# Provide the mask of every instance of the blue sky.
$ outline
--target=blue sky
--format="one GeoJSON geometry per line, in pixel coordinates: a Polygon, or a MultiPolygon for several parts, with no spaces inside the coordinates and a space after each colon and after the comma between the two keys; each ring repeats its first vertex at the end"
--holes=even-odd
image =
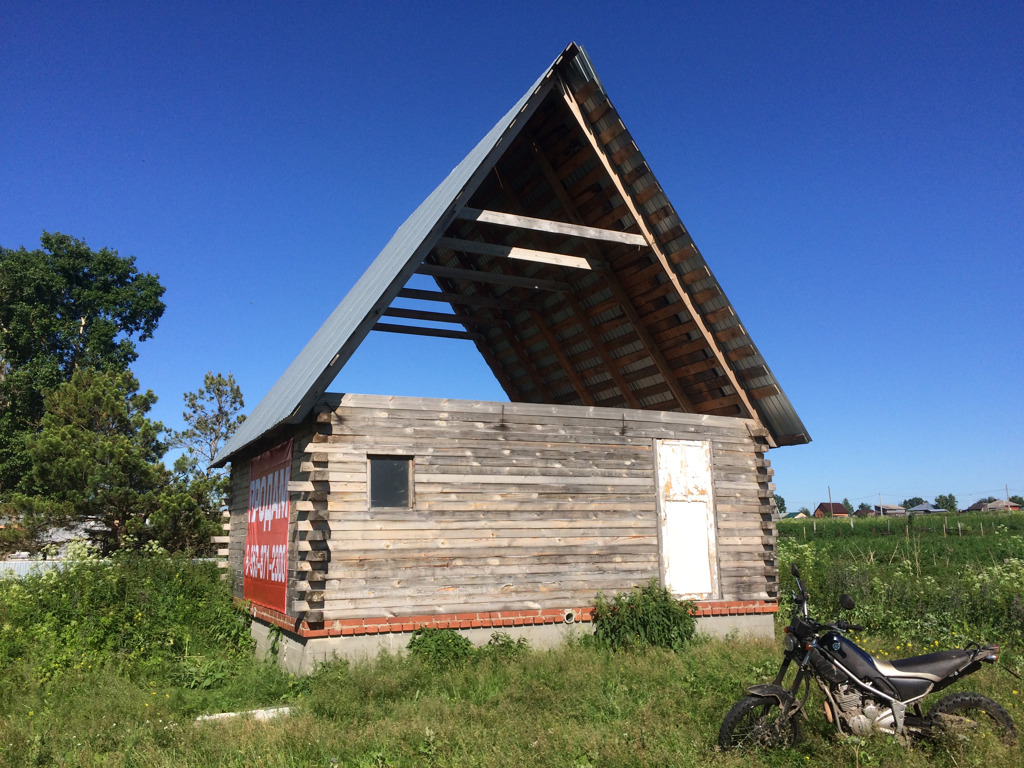
{"type": "MultiPolygon", "coordinates": [[[[778,489],[792,509],[828,499],[889,503],[953,492],[964,506],[982,496],[1024,493],[1024,5],[1020,3],[696,3],[56,3],[11,1],[0,12],[0,246],[35,248],[44,228],[136,256],[139,269],[160,274],[168,307],[155,337],[141,346],[135,374],[160,397],[154,416],[180,428],[181,393],[199,388],[206,370],[233,372],[253,408],[408,215],[572,40],[584,45],[625,123],[813,437],[811,444],[771,452],[778,489]]],[[[331,390],[504,400],[503,393],[475,350],[459,343],[371,334],[331,390]]]]}

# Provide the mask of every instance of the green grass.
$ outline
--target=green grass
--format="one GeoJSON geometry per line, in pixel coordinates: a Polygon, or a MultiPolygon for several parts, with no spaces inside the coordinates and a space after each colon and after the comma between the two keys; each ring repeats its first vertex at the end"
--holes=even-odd
{"type": "MultiPolygon", "coordinates": [[[[684,653],[654,651],[619,654],[578,647],[530,653],[517,660],[488,659],[443,671],[412,658],[383,657],[374,662],[354,665],[338,662],[322,667],[289,701],[295,711],[285,719],[261,722],[242,720],[195,723],[190,702],[176,689],[130,681],[109,670],[73,671],[36,690],[0,720],[0,760],[4,765],[203,766],[520,766],[524,765],[589,766],[708,765],[713,766],[860,765],[913,766],[1020,766],[1022,751],[984,742],[966,747],[925,745],[906,749],[883,737],[845,743],[834,739],[817,707],[812,712],[804,743],[794,750],[750,757],[716,753],[713,747],[721,718],[746,685],[769,677],[779,654],[772,642],[699,642],[684,653]]],[[[1006,681],[990,671],[970,686],[1003,701],[1019,721],[1024,721],[1024,698],[1011,695],[1006,681]]]]}
{"type": "Polygon", "coordinates": [[[1024,513],[963,515],[929,515],[906,519],[856,519],[852,526],[846,520],[784,521],[779,525],[779,561],[782,586],[783,615],[788,615],[788,595],[794,585],[788,569],[791,562],[798,563],[812,599],[811,608],[821,617],[834,616],[841,592],[852,594],[858,607],[846,618],[867,625],[873,633],[918,647],[937,643],[950,647],[973,641],[997,643],[1019,653],[1024,647],[1024,513]]]}
{"type": "MultiPolygon", "coordinates": [[[[714,747],[722,717],[748,685],[772,679],[782,654],[776,642],[698,640],[679,652],[651,649],[616,653],[580,643],[549,651],[474,653],[442,666],[425,656],[383,657],[362,664],[333,662],[300,680],[252,659],[244,615],[235,611],[215,569],[170,558],[141,558],[86,566],[66,575],[0,582],[0,761],[2,766],[369,766],[793,766],[1021,766],[1022,748],[982,742],[903,746],[884,736],[838,741],[821,712],[820,697],[812,694],[804,742],[794,750],[748,756],[717,753],[714,747]],[[262,722],[245,719],[196,723],[196,714],[284,704],[293,707],[290,717],[262,722]]],[[[854,527],[830,521],[806,528],[783,524],[780,545],[784,588],[789,590],[789,560],[799,559],[818,615],[827,616],[840,591],[854,589],[860,611],[880,622],[860,639],[872,652],[893,657],[923,651],[925,642],[949,646],[961,631],[1002,633],[977,639],[1004,642],[1007,664],[1021,672],[1021,639],[1001,617],[964,628],[913,614],[906,606],[929,576],[926,601],[959,589],[963,616],[984,614],[969,604],[984,590],[954,585],[984,583],[988,605],[1012,604],[1024,584],[993,580],[993,571],[1020,557],[1016,517],[989,533],[995,518],[985,517],[986,532],[954,537],[916,519],[912,529],[882,533],[858,520],[854,527]]],[[[1024,729],[1023,683],[989,666],[953,690],[976,690],[1001,702],[1024,729]]]]}

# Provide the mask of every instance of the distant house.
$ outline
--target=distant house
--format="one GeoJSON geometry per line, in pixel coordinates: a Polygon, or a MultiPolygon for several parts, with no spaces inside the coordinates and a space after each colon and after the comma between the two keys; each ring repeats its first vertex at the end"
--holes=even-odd
{"type": "Polygon", "coordinates": [[[963,511],[1019,511],[1022,507],[1013,501],[1009,501],[1005,500],[997,500],[989,502],[981,501],[975,503],[963,511]]]}
{"type": "Polygon", "coordinates": [[[858,517],[866,517],[877,516],[878,512],[874,508],[870,507],[865,507],[856,510],[854,514],[858,517]]]}
{"type": "Polygon", "coordinates": [[[908,513],[904,507],[896,505],[875,505],[873,508],[878,515],[883,516],[904,516],[908,513]]]}
{"type": "Polygon", "coordinates": [[[815,509],[813,513],[814,517],[818,518],[831,517],[849,517],[849,513],[842,503],[821,502],[815,509]]]}
{"type": "Polygon", "coordinates": [[[909,509],[907,513],[920,514],[926,514],[947,512],[948,511],[930,502],[925,502],[909,509]]]}

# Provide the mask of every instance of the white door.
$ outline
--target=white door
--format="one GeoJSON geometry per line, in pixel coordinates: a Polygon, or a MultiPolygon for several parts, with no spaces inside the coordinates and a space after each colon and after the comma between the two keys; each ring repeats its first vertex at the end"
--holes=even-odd
{"type": "Polygon", "coordinates": [[[710,443],[701,441],[656,440],[659,528],[663,584],[674,595],[681,598],[696,599],[716,596],[718,592],[717,560],[711,466],[710,443]]]}

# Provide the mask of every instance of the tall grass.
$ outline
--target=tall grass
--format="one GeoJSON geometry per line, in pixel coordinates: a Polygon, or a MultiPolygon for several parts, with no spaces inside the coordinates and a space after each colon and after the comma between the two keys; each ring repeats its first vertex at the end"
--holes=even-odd
{"type": "MultiPolygon", "coordinates": [[[[781,656],[775,642],[699,639],[677,651],[646,649],[617,652],[577,643],[546,652],[504,648],[499,652],[473,654],[470,662],[439,665],[417,655],[387,656],[363,663],[331,662],[302,680],[285,675],[276,666],[253,661],[246,617],[233,609],[227,587],[213,567],[159,556],[93,564],[60,575],[0,584],[0,766],[295,766],[699,766],[940,766],[1021,766],[1021,748],[985,743],[901,746],[886,738],[837,741],[812,697],[805,742],[794,750],[749,756],[718,753],[713,749],[721,719],[746,686],[772,679],[781,656]],[[196,714],[284,703],[293,707],[290,717],[262,722],[246,718],[196,723],[196,714]]],[[[801,529],[783,526],[781,547],[784,558],[799,557],[815,602],[823,608],[885,554],[885,568],[898,568],[891,550],[869,546],[870,530],[858,539],[842,534],[804,541],[801,529]]],[[[1024,726],[1024,696],[1019,681],[988,667],[969,681],[969,687],[996,698],[1024,726]]],[[[915,530],[919,541],[913,574],[932,554],[937,581],[942,550],[930,548],[928,533],[915,530]]],[[[895,652],[903,638],[878,634],[868,640],[883,652],[895,652]]],[[[878,621],[893,623],[904,607],[882,598],[878,621]]],[[[868,578],[859,610],[870,611],[876,591],[868,578]]],[[[997,565],[995,555],[976,569],[997,565]]]]}

